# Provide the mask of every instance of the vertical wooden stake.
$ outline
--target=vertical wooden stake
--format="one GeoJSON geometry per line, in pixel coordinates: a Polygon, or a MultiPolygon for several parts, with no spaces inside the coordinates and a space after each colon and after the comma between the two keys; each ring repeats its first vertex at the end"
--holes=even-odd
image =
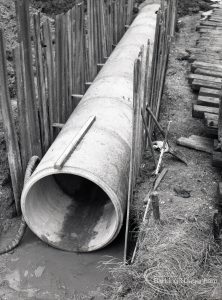
{"type": "Polygon", "coordinates": [[[14,122],[12,109],[9,95],[7,75],[6,56],[5,48],[5,44],[2,30],[0,28],[0,64],[1,68],[0,75],[0,83],[1,91],[0,95],[2,114],[4,125],[5,133],[5,137],[7,148],[8,159],[10,171],[15,202],[17,214],[20,215],[21,213],[20,203],[20,199],[22,188],[23,183],[21,158],[18,143],[16,131],[14,122]]]}
{"type": "Polygon", "coordinates": [[[158,193],[157,192],[153,192],[150,196],[152,205],[153,212],[153,216],[155,221],[159,221],[160,219],[159,201],[158,193]]]}
{"type": "Polygon", "coordinates": [[[144,126],[148,140],[149,144],[153,159],[155,167],[156,169],[157,164],[154,151],[152,142],[150,134],[150,132],[147,126],[145,117],[143,112],[141,109],[141,113],[143,121],[144,126]]]}
{"type": "Polygon", "coordinates": [[[28,137],[29,141],[29,145],[31,150],[31,155],[36,155],[40,157],[42,156],[41,145],[40,132],[38,118],[38,111],[36,101],[36,93],[34,80],[33,65],[32,52],[30,23],[29,6],[29,1],[23,0],[19,0],[17,5],[18,13],[19,17],[18,18],[20,26],[19,27],[21,31],[20,32],[22,54],[24,62],[23,70],[24,82],[25,97],[27,110],[27,118],[28,124],[27,133],[29,133],[28,137]]]}

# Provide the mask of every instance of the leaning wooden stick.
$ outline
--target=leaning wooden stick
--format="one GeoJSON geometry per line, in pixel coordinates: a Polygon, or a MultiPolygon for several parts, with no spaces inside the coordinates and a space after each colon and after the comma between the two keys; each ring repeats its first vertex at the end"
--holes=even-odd
{"type": "Polygon", "coordinates": [[[153,119],[153,120],[158,128],[163,137],[165,137],[165,133],[158,121],[150,108],[150,107],[147,106],[146,109],[147,111],[153,119]]]}
{"type": "Polygon", "coordinates": [[[153,159],[155,166],[156,167],[157,167],[157,163],[156,161],[155,154],[152,141],[151,139],[150,132],[146,123],[145,117],[143,112],[141,108],[141,113],[144,126],[148,140],[149,144],[153,159]]]}
{"type": "Polygon", "coordinates": [[[159,159],[155,173],[156,176],[159,173],[162,161],[166,146],[168,139],[168,135],[170,127],[171,121],[169,121],[165,137],[162,149],[161,150],[160,156],[159,159]]]}

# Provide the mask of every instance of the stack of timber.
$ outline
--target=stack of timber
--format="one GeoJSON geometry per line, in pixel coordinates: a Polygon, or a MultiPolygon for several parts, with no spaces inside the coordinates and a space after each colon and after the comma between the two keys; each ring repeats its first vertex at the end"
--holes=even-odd
{"type": "Polygon", "coordinates": [[[222,5],[219,7],[214,9],[207,19],[200,21],[200,25],[196,28],[200,32],[200,37],[194,49],[190,49],[191,53],[190,59],[191,63],[191,73],[188,78],[192,88],[198,94],[196,102],[193,105],[192,113],[193,117],[204,119],[206,133],[215,137],[218,135],[218,119],[220,99],[222,84],[222,9],[222,5]]]}
{"type": "MultiPolygon", "coordinates": [[[[199,150],[211,153],[212,151],[212,164],[216,167],[222,168],[222,87],[222,4],[219,4],[219,6],[213,9],[212,13],[208,15],[207,19],[200,21],[200,25],[196,27],[198,32],[199,30],[200,37],[196,44],[195,48],[190,49],[191,54],[190,58],[191,66],[191,73],[188,78],[190,84],[194,92],[198,93],[196,103],[193,104],[192,113],[193,117],[203,119],[205,127],[205,131],[208,136],[212,138],[213,149],[208,145],[207,148],[210,151],[206,151],[206,138],[202,137],[201,143],[201,150],[198,144],[199,150]],[[202,150],[203,143],[205,140],[205,150],[202,150]]],[[[193,149],[193,143],[190,143],[190,139],[185,139],[186,147],[188,143],[193,149]]],[[[222,196],[222,182],[219,185],[219,195],[222,196]]],[[[195,145],[201,141],[196,139],[195,139],[195,145]]],[[[210,141],[207,141],[209,145],[210,141]]]]}

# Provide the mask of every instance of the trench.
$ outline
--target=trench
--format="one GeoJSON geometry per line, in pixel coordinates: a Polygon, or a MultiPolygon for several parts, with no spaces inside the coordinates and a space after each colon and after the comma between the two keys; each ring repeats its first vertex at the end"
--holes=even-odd
{"type": "MultiPolygon", "coordinates": [[[[41,239],[37,249],[48,260],[43,263],[50,275],[43,282],[54,282],[61,281],[65,284],[70,283],[68,290],[80,292],[83,287],[78,280],[87,281],[84,287],[84,292],[94,290],[97,284],[101,284],[110,268],[106,266],[102,272],[98,268],[103,260],[108,261],[112,258],[117,258],[118,262],[123,262],[124,235],[123,220],[126,210],[129,179],[130,152],[132,137],[133,84],[133,78],[134,62],[137,57],[142,45],[147,45],[147,41],[150,40],[150,60],[147,64],[151,65],[156,23],[156,12],[159,8],[159,4],[152,4],[144,7],[125,34],[80,102],[43,158],[30,179],[24,187],[21,200],[22,212],[29,228],[41,239]],[[93,116],[95,121],[81,140],[68,156],[61,169],[55,168],[57,160],[67,151],[75,138],[93,116]],[[54,247],[65,251],[48,250],[47,244],[54,247]],[[67,279],[68,274],[72,279],[67,279]],[[83,252],[93,252],[88,254],[83,252]]],[[[17,268],[16,271],[22,274],[23,270],[17,268]]],[[[30,255],[29,248],[26,256],[30,255]]],[[[31,249],[35,248],[32,242],[31,249]]]]}

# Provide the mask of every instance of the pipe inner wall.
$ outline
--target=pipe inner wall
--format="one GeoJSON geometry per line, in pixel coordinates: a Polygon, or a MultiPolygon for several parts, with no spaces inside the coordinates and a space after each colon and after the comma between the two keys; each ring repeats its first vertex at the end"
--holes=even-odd
{"type": "Polygon", "coordinates": [[[131,25],[78,105],[24,187],[21,199],[21,206],[24,217],[30,229],[41,239],[50,245],[63,250],[82,252],[93,251],[104,247],[113,241],[118,234],[122,226],[126,208],[131,146],[133,103],[133,76],[134,62],[137,57],[142,45],[146,46],[149,38],[150,40],[151,58],[153,49],[156,21],[156,12],[159,8],[159,4],[152,4],[144,7],[131,25]],[[61,155],[70,144],[83,126],[91,116],[96,116],[96,120],[60,171],[54,168],[55,163],[61,155]]]}

